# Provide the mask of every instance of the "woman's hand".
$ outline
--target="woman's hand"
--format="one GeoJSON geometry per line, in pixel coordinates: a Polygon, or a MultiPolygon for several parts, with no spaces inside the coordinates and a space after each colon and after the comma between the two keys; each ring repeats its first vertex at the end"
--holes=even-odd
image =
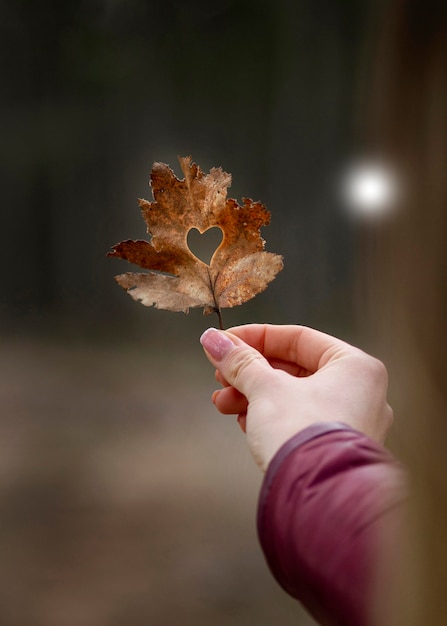
{"type": "Polygon", "coordinates": [[[279,326],[252,324],[221,331],[211,328],[202,335],[201,342],[211,363],[216,369],[216,378],[224,388],[213,393],[212,400],[222,414],[237,414],[239,423],[247,436],[249,447],[257,464],[264,470],[280,447],[295,434],[306,427],[319,422],[342,422],[380,442],[384,441],[392,423],[393,413],[386,400],[387,386],[387,371],[382,363],[358,349],[338,339],[307,327],[289,325],[279,326]]]}

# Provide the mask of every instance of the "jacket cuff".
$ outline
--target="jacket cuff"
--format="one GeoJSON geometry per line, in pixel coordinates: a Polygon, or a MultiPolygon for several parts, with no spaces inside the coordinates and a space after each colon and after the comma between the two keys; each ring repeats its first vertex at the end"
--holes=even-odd
{"type": "Polygon", "coordinates": [[[266,476],[267,481],[270,476],[273,477],[279,467],[287,456],[298,447],[311,440],[324,435],[330,432],[344,430],[354,431],[354,429],[346,424],[339,422],[318,422],[300,431],[285,443],[281,447],[274,456],[267,469],[266,476]]]}

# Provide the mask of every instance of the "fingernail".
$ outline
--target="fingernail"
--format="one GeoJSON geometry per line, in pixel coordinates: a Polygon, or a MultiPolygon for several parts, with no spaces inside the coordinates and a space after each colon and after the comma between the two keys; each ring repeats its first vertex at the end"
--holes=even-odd
{"type": "Polygon", "coordinates": [[[215,361],[220,362],[235,345],[227,335],[221,331],[213,328],[209,328],[204,332],[200,338],[200,341],[202,345],[215,361]]]}

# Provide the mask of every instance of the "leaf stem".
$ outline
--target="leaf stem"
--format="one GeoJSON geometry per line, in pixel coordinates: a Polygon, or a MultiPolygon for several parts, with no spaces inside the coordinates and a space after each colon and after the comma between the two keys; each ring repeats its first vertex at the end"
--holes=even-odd
{"type": "Polygon", "coordinates": [[[220,330],[224,330],[223,320],[222,317],[221,310],[219,307],[215,307],[215,311],[218,317],[219,322],[219,326],[220,330]]]}
{"type": "Polygon", "coordinates": [[[216,313],[218,317],[220,330],[224,330],[224,328],[221,310],[218,304],[215,293],[215,282],[217,279],[217,275],[216,277],[214,281],[213,281],[211,277],[210,269],[208,266],[207,268],[209,280],[214,302],[214,310],[216,313]]]}

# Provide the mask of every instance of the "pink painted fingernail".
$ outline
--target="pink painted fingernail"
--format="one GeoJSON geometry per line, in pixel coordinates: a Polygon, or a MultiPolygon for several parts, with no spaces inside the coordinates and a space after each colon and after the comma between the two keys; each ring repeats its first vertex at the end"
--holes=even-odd
{"type": "Polygon", "coordinates": [[[219,362],[227,355],[229,351],[235,347],[235,345],[225,333],[214,328],[209,328],[204,332],[200,338],[200,341],[202,345],[215,361],[219,362]]]}

